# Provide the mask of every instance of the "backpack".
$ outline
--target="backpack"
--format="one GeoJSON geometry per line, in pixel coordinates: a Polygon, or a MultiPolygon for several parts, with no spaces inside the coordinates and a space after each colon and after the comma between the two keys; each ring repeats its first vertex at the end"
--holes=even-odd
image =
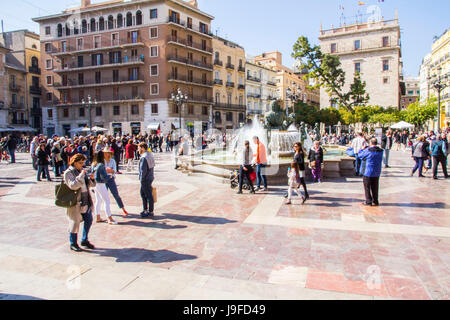
{"type": "Polygon", "coordinates": [[[55,186],[55,205],[59,207],[66,208],[70,208],[76,206],[77,202],[78,195],[81,189],[76,191],[75,191],[71,189],[62,181],[60,185],[55,186]]]}

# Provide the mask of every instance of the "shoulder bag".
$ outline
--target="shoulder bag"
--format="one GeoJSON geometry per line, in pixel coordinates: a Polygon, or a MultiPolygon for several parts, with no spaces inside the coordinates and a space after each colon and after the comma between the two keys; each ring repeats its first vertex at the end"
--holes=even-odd
{"type": "Polygon", "coordinates": [[[77,202],[78,195],[80,191],[80,189],[76,191],[75,191],[71,189],[62,181],[60,185],[56,185],[55,188],[55,205],[59,207],[66,208],[70,208],[76,206],[77,202]]]}

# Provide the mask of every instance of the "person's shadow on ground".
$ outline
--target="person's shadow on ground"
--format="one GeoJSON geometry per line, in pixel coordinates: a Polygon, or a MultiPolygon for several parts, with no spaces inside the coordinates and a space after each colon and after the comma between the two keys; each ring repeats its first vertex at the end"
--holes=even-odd
{"type": "Polygon", "coordinates": [[[185,254],[181,254],[173,251],[167,250],[152,250],[140,248],[105,249],[100,249],[100,248],[90,252],[97,254],[101,256],[110,257],[116,258],[116,262],[149,262],[157,264],[184,260],[192,260],[197,259],[197,256],[185,254]]]}

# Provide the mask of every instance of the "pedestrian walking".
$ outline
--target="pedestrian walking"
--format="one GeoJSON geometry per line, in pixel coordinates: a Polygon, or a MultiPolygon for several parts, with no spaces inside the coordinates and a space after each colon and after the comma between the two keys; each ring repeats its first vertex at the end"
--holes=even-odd
{"type": "Polygon", "coordinates": [[[11,133],[11,136],[10,134],[6,143],[6,148],[8,153],[10,157],[10,163],[16,163],[15,154],[17,146],[17,140],[11,133]]]}
{"type": "Polygon", "coordinates": [[[306,197],[302,195],[300,191],[299,192],[300,180],[300,176],[299,167],[297,162],[293,161],[290,168],[288,172],[288,201],[287,199],[286,205],[288,205],[292,204],[291,200],[292,196],[292,192],[295,191],[296,192],[298,196],[302,198],[302,204],[304,204],[306,200],[306,197]]]}
{"type": "Polygon", "coordinates": [[[314,181],[315,182],[321,183],[322,181],[322,172],[323,154],[323,150],[321,146],[320,148],[320,142],[315,140],[314,144],[309,153],[308,159],[309,161],[314,181]]]}
{"type": "Polygon", "coordinates": [[[38,166],[37,177],[37,181],[41,181],[40,177],[43,171],[45,174],[46,179],[51,182],[53,180],[51,180],[48,168],[49,164],[49,156],[46,149],[46,144],[45,142],[41,142],[41,143],[38,150],[37,151],[37,162],[38,166]]]}
{"type": "Polygon", "coordinates": [[[106,173],[106,168],[105,163],[105,159],[103,151],[100,151],[95,154],[93,163],[92,164],[95,180],[96,181],[95,190],[96,199],[95,204],[95,213],[97,218],[96,223],[106,222],[111,225],[117,225],[118,223],[112,218],[112,214],[110,206],[110,200],[108,192],[106,185],[107,181],[112,177],[106,173]],[[107,220],[101,219],[101,211],[102,205],[107,215],[107,220]]]}
{"type": "Polygon", "coordinates": [[[422,137],[418,137],[417,141],[413,144],[412,149],[412,156],[415,162],[415,165],[411,173],[412,177],[416,171],[418,171],[419,177],[426,177],[422,174],[423,170],[424,162],[429,156],[428,149],[427,151],[427,146],[425,143],[425,136],[420,136],[422,137]]]}
{"type": "Polygon", "coordinates": [[[145,218],[150,216],[154,218],[154,204],[152,184],[154,180],[154,173],[155,161],[153,156],[148,150],[148,145],[145,143],[140,143],[138,147],[138,151],[141,156],[139,164],[139,179],[141,184],[141,188],[140,192],[143,204],[143,210],[140,217],[145,218]]]}
{"type": "MultiPolygon", "coordinates": [[[[267,177],[265,173],[265,169],[267,165],[267,157],[266,148],[264,144],[258,139],[260,138],[256,136],[254,137],[253,138],[253,142],[256,146],[256,154],[252,155],[255,157],[255,162],[257,166],[257,187],[255,191],[257,191],[261,190],[261,183],[262,181],[264,187],[264,191],[268,191],[268,188],[267,177]]],[[[224,135],[224,139],[226,139],[225,137],[224,135]]]]}
{"type": "Polygon", "coordinates": [[[253,169],[251,165],[252,157],[253,153],[248,140],[244,142],[244,148],[242,156],[242,163],[239,170],[239,189],[238,194],[242,194],[243,185],[244,177],[246,178],[250,185],[251,189],[250,193],[255,195],[255,190],[250,175],[253,171],[253,169]]]}
{"type": "Polygon", "coordinates": [[[72,190],[76,191],[80,190],[77,197],[77,204],[73,207],[67,208],[67,215],[69,223],[69,235],[70,249],[76,252],[84,251],[79,246],[77,241],[80,224],[84,222],[83,232],[81,242],[81,246],[92,250],[96,247],[88,241],[88,236],[93,220],[92,215],[93,201],[89,189],[95,186],[94,174],[88,175],[86,170],[82,168],[85,164],[86,158],[83,154],[77,154],[69,161],[70,167],[64,172],[63,179],[65,184],[72,190]]]}
{"type": "Polygon", "coordinates": [[[384,151],[383,159],[384,165],[385,168],[389,168],[389,160],[390,152],[392,148],[394,140],[392,130],[388,130],[386,134],[382,136],[382,140],[381,147],[384,151]]]}
{"type": "Polygon", "coordinates": [[[442,170],[445,178],[449,178],[449,176],[447,170],[447,145],[444,139],[439,135],[438,135],[433,143],[431,147],[432,152],[431,155],[433,159],[433,179],[437,180],[438,178],[438,167],[440,163],[442,168],[442,170]]]}
{"type": "Polygon", "coordinates": [[[382,167],[383,153],[383,149],[377,146],[377,139],[373,137],[370,141],[370,146],[365,148],[359,152],[358,157],[366,161],[366,166],[363,178],[363,181],[366,201],[362,205],[369,206],[379,206],[379,183],[382,167]]]}
{"type": "Polygon", "coordinates": [[[119,208],[123,211],[123,215],[126,217],[128,213],[125,208],[124,204],[119,194],[119,193],[115,178],[115,174],[117,173],[117,165],[116,161],[113,157],[114,153],[112,149],[105,148],[103,151],[105,159],[105,163],[106,171],[110,175],[110,179],[107,180],[106,184],[106,188],[110,191],[114,198],[119,208]]]}

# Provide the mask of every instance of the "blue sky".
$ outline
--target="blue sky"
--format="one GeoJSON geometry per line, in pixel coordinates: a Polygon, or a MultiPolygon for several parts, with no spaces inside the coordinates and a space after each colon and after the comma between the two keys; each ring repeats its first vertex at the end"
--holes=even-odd
{"type": "MultiPolygon", "coordinates": [[[[290,56],[293,44],[300,35],[306,36],[316,44],[321,21],[324,29],[330,28],[332,24],[339,27],[342,11],[338,8],[343,5],[347,24],[355,21],[355,16],[359,12],[365,15],[368,5],[379,5],[382,15],[386,20],[394,18],[396,8],[398,9],[401,29],[403,58],[405,75],[417,75],[423,57],[431,50],[431,46],[434,36],[440,36],[449,26],[450,0],[385,0],[383,4],[375,0],[363,0],[367,6],[358,6],[358,0],[213,0],[198,0],[200,9],[216,17],[213,23],[213,32],[232,41],[236,42],[245,47],[247,54],[256,55],[266,51],[272,51],[277,50],[283,53],[283,61],[285,65],[291,66],[293,61],[290,56]]],[[[21,0],[9,1],[1,0],[0,19],[4,19],[5,31],[27,28],[38,33],[37,25],[29,19],[36,16],[57,13],[68,7],[78,5],[81,0],[21,0]]]]}

